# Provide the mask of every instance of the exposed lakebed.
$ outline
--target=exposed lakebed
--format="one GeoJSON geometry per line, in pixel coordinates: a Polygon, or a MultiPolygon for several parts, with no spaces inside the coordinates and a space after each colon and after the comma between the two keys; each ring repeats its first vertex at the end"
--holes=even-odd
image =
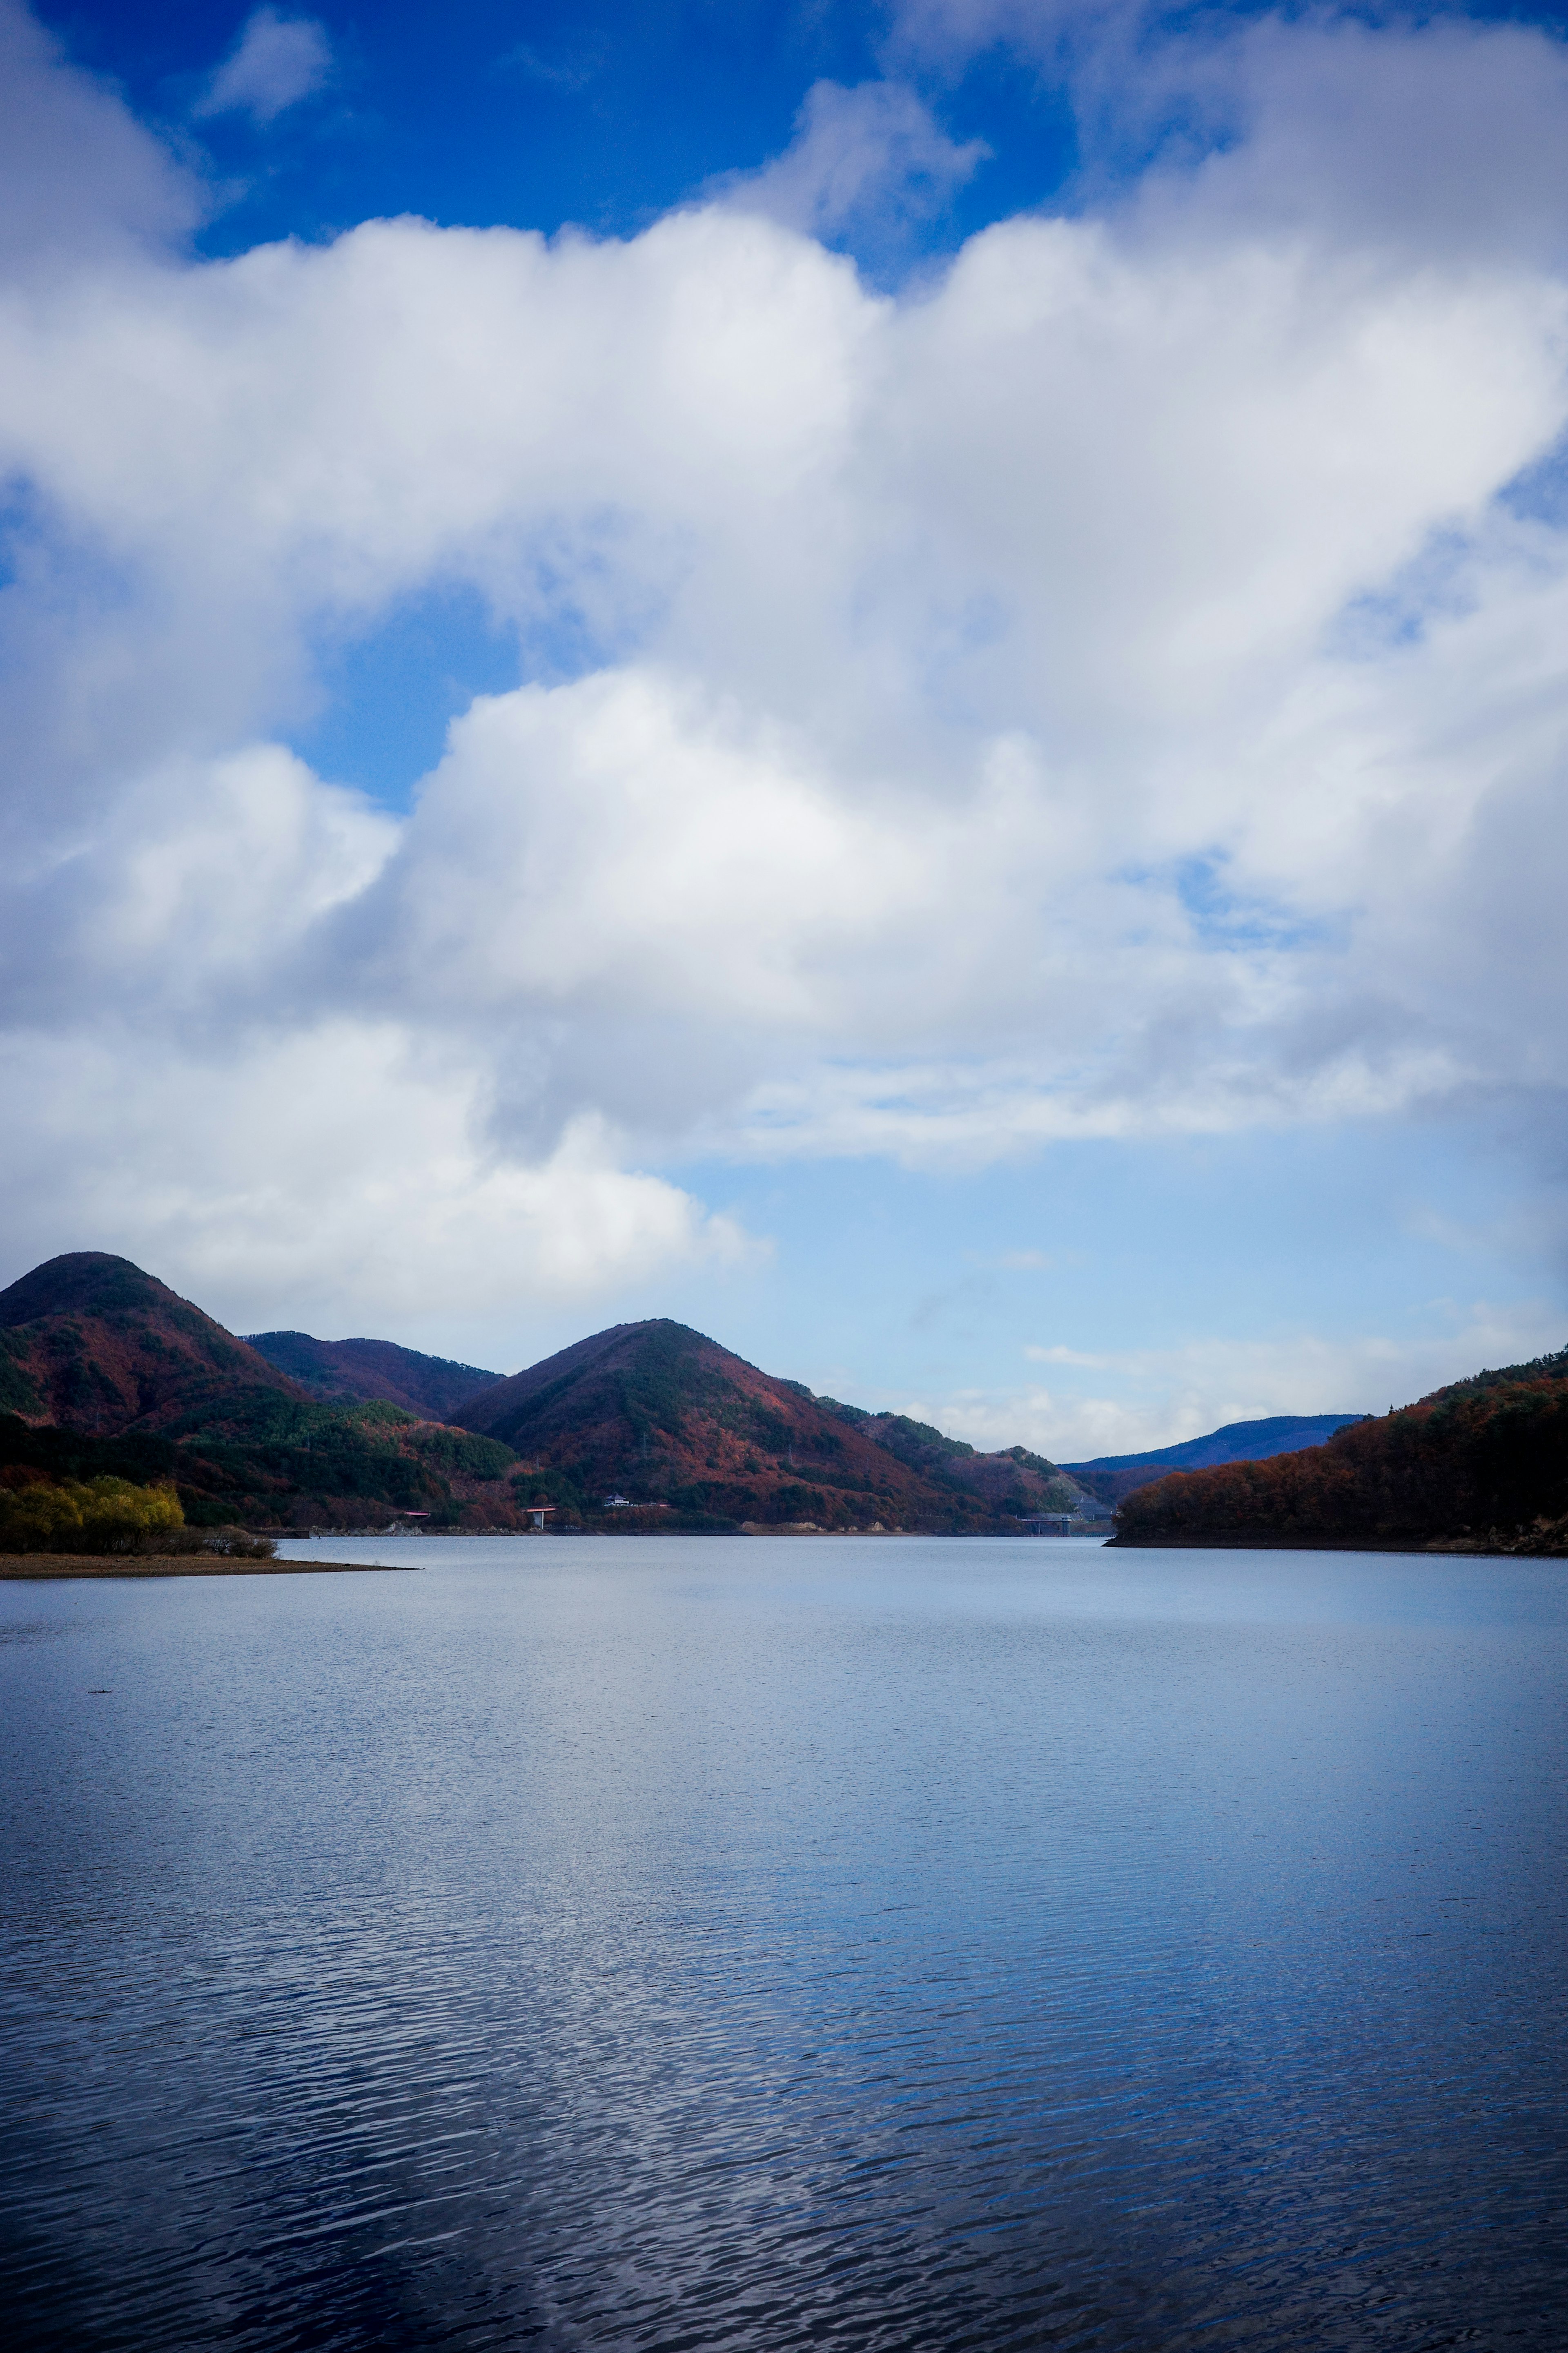
{"type": "Polygon", "coordinates": [[[5,1809],[5,2296],[13,2342],[33,2348],[843,2348],[1556,2347],[1568,2298],[1563,1740],[1568,1575],[1558,1563],[1310,1555],[1113,1554],[1077,1541],[521,1538],[345,1542],[332,1555],[426,1563],[425,1576],[244,1577],[0,1588],[5,1809]]]}

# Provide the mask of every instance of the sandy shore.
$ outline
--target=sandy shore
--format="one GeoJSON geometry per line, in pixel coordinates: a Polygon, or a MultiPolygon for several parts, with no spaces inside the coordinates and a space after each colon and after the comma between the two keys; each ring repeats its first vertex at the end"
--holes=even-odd
{"type": "Polygon", "coordinates": [[[236,1558],[219,1555],[146,1556],[77,1556],[56,1554],[33,1554],[21,1556],[0,1556],[0,1581],[82,1578],[146,1578],[169,1577],[309,1574],[329,1571],[417,1572],[420,1563],[374,1564],[311,1559],[305,1560],[236,1558]]]}

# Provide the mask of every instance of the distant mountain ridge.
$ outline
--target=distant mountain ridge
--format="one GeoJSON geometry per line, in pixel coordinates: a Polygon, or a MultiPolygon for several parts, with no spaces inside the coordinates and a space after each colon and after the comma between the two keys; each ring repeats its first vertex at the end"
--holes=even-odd
{"type": "Polygon", "coordinates": [[[1118,1546],[1224,1546],[1421,1549],[1568,1554],[1568,1350],[1523,1364],[1483,1372],[1446,1387],[1402,1409],[1342,1428],[1321,1445],[1288,1453],[1169,1474],[1125,1497],[1118,1514],[1118,1546]]]}
{"type": "Polygon", "coordinates": [[[326,1343],[302,1332],[288,1330],[246,1335],[244,1342],[317,1398],[326,1402],[382,1399],[432,1419],[446,1419],[450,1409],[504,1377],[495,1372],[421,1353],[387,1341],[363,1337],[326,1343]]]}
{"type": "Polygon", "coordinates": [[[1340,1429],[1367,1417],[1352,1413],[1309,1416],[1279,1416],[1228,1424],[1203,1436],[1158,1450],[1062,1464],[1066,1472],[1107,1504],[1118,1504],[1124,1496],[1175,1470],[1196,1469],[1237,1461],[1263,1460],[1321,1444],[1340,1429]]]}

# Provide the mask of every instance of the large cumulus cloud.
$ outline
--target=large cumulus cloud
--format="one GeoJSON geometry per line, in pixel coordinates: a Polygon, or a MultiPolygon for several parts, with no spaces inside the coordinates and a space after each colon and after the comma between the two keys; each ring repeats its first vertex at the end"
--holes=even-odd
{"type": "MultiPolygon", "coordinates": [[[[678,1261],[745,1247],[657,1170],[680,1151],[871,1151],[977,1161],[1045,1138],[1369,1115],[1489,1087],[1554,1103],[1566,1078],[1560,1021],[1565,565],[1552,457],[1568,417],[1561,200],[1568,98],[1556,46],[1521,30],[1261,24],[1226,46],[1150,52],[1142,94],[1225,133],[1172,149],[1068,215],[1005,221],[892,296],[735,185],[624,242],[374,221],[332,241],[202,262],[178,243],[201,192],[10,10],[19,105],[48,109],[79,169],[38,168],[0,296],[0,455],[11,489],[5,628],[8,1167],[20,1248],[58,1245],[71,1217],[196,1283],[226,1230],[344,1315],[398,1300],[588,1296],[678,1261]],[[404,818],[281,748],[313,695],[317,649],[451,584],[471,584],[519,638],[519,684],[463,714],[404,818]],[[177,1172],[163,1121],[184,1103],[177,1172]]],[[[865,113],[819,100],[804,132],[814,173],[831,126],[865,113]]]]}

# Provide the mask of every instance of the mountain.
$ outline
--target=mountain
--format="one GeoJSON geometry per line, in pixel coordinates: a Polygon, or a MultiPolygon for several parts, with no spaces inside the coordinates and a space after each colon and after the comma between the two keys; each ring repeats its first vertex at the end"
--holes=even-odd
{"type": "Polygon", "coordinates": [[[380,1399],[398,1405],[420,1416],[444,1420],[449,1410],[503,1377],[484,1369],[423,1354],[386,1341],[365,1338],[324,1342],[300,1332],[279,1331],[245,1335],[246,1344],[317,1399],[327,1402],[380,1399]]]}
{"type": "Polygon", "coordinates": [[[209,1414],[245,1414],[258,1400],[298,1399],[304,1394],[287,1376],[200,1310],[125,1259],[100,1252],[75,1252],[46,1261],[0,1293],[0,1407],[29,1420],[55,1423],[99,1436],[162,1431],[209,1414]]]}
{"type": "Polygon", "coordinates": [[[688,1525],[802,1525],[841,1528],[894,1526],[954,1534],[1015,1529],[1030,1513],[1071,1508],[1072,1492],[1052,1465],[1022,1451],[987,1456],[903,1417],[869,1414],[763,1373],[700,1334],[667,1319],[612,1326],[481,1392],[453,1411],[452,1419],[515,1448],[524,1457],[532,1496],[556,1506],[560,1524],[602,1514],[609,1495],[621,1494],[640,1521],[673,1514],[688,1525]]]}
{"type": "Polygon", "coordinates": [[[1356,1421],[1310,1450],[1171,1474],[1128,1495],[1120,1505],[1116,1543],[1121,1546],[1257,1546],[1568,1553],[1568,1350],[1521,1365],[1479,1373],[1384,1417],[1356,1421]]]}
{"type": "Polygon", "coordinates": [[[906,1466],[942,1489],[972,1492],[996,1510],[1014,1515],[1020,1493],[1026,1496],[1029,1512],[1082,1514],[1109,1520],[1111,1514],[1078,1482],[1064,1474],[1064,1468],[1020,1446],[986,1454],[929,1426],[889,1411],[870,1412],[823,1396],[815,1401],[834,1416],[851,1423],[906,1466]]]}
{"type": "Polygon", "coordinates": [[[1195,1469],[1237,1461],[1258,1461],[1318,1445],[1342,1428],[1364,1417],[1345,1413],[1313,1416],[1276,1417],[1228,1424],[1205,1436],[1159,1450],[1063,1464],[1062,1468],[1090,1493],[1110,1505],[1119,1504],[1124,1496],[1175,1470],[1195,1469]]]}
{"type": "Polygon", "coordinates": [[[376,1399],[324,1405],[271,1361],[129,1261],[108,1254],[80,1251],[47,1261],[0,1293],[0,1468],[37,1471],[53,1479],[88,1479],[104,1473],[146,1482],[172,1479],[192,1525],[384,1525],[388,1508],[424,1514],[439,1525],[523,1526],[506,1476],[513,1460],[506,1446],[419,1419],[395,1403],[376,1399]]]}
{"type": "Polygon", "coordinates": [[[247,1343],[125,1259],[86,1251],[49,1261],[0,1294],[0,1478],[173,1480],[192,1525],[384,1527],[389,1511],[420,1514],[429,1526],[515,1529],[536,1504],[551,1504],[556,1527],[727,1529],[748,1524],[963,1533],[1015,1532],[1032,1514],[1071,1511],[1079,1493],[1048,1461],[1020,1448],[988,1455],[902,1415],[869,1413],[763,1373],[702,1335],[667,1320],[614,1326],[509,1379],[376,1341],[321,1342],[300,1333],[264,1334],[247,1343]]]}

